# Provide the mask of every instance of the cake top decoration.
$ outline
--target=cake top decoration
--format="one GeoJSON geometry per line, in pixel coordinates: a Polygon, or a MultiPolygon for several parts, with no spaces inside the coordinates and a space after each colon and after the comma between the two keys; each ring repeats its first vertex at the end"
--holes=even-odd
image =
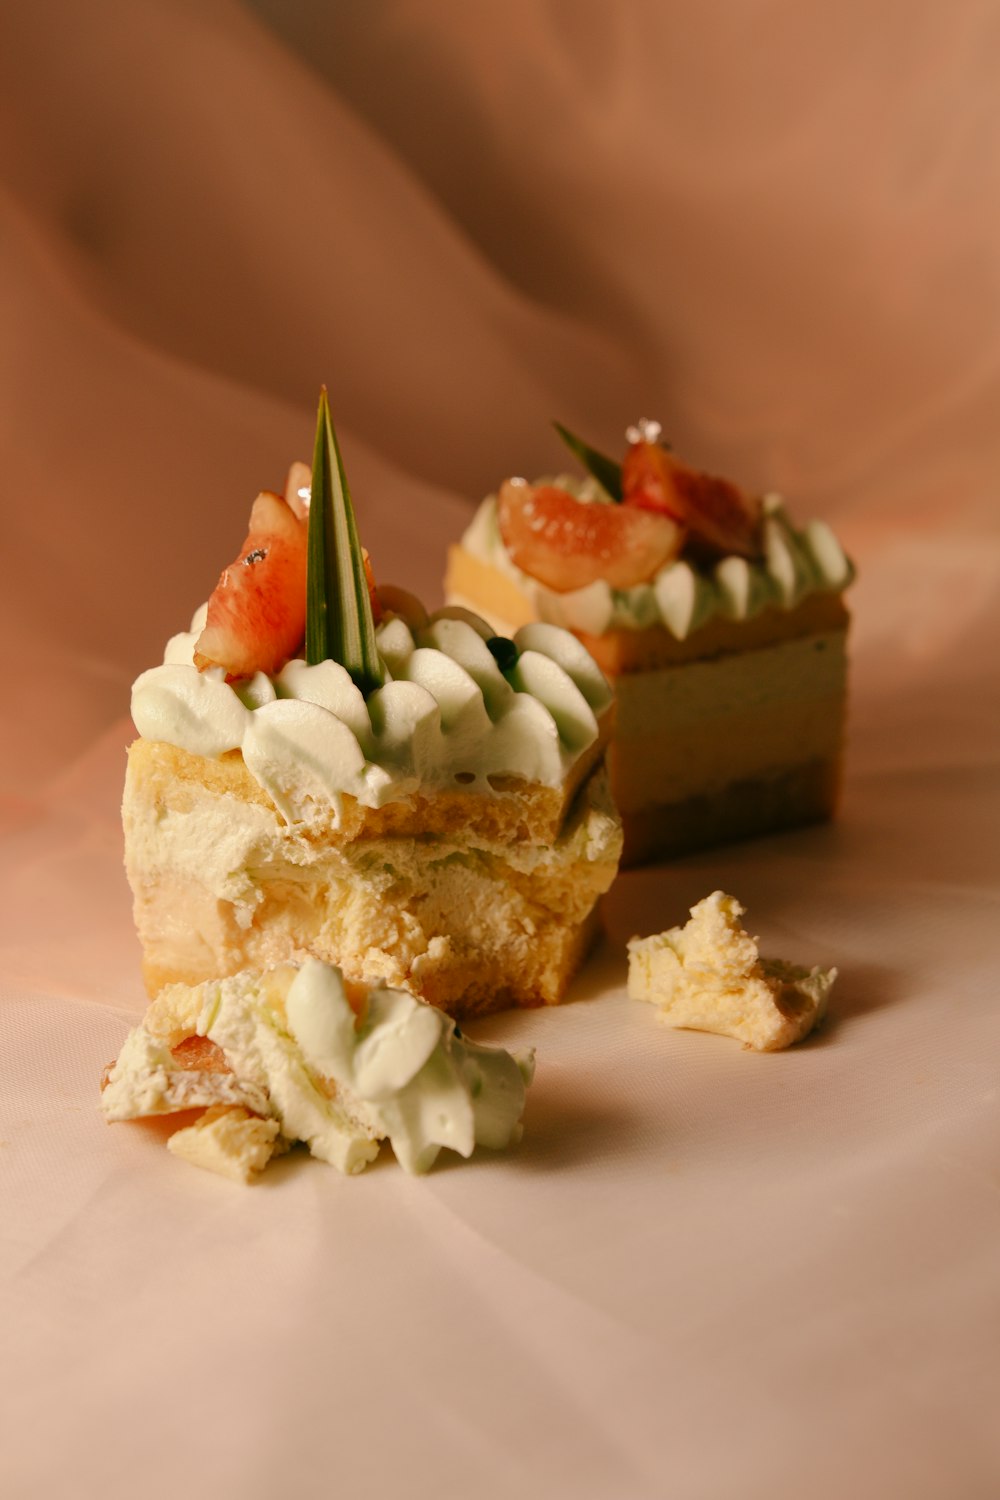
{"type": "Polygon", "coordinates": [[[376,645],[372,582],[359,541],[349,485],[329,408],[325,385],[319,399],[308,522],[308,549],[305,659],[311,666],[330,659],[342,665],[365,696],[380,686],[384,679],[376,645]]]}
{"type": "Polygon", "coordinates": [[[381,613],[367,554],[360,545],[349,486],[324,387],[320,394],[312,473],[302,462],[292,465],[284,495],[262,490],[252,506],[247,538],[237,559],[224,569],[208,602],[207,615],[193,653],[194,665],[202,672],[221,667],[227,681],[249,680],[257,673],[273,674],[301,650],[310,665],[332,660],[342,666],[366,697],[385,681],[375,641],[375,628],[381,613]]]}
{"type": "Polygon", "coordinates": [[[662,433],[662,426],[659,421],[643,417],[626,429],[625,435],[627,443],[632,444],[642,442],[659,443],[662,433]]]}
{"type": "Polygon", "coordinates": [[[762,555],[761,502],[730,481],[695,469],[676,458],[662,440],[662,426],[659,421],[643,417],[626,429],[627,452],[621,466],[596,450],[558,423],[554,424],[561,437],[613,501],[653,513],[675,523],[674,556],[686,551],[714,557],[734,554],[752,559],[762,555]]]}
{"type": "Polygon", "coordinates": [[[238,559],[224,570],[208,603],[195,613],[190,630],[171,637],[161,665],[142,673],[132,687],[132,716],[142,738],[215,759],[240,752],[244,765],[290,825],[340,814],[345,795],[368,809],[410,799],[421,790],[461,787],[493,797],[497,778],[513,777],[557,789],[607,733],[612,693],[595,663],[571,635],[540,623],[507,640],[470,611],[447,609],[431,615],[405,590],[376,586],[358,531],[343,461],[324,388],[319,400],[313,472],[303,462],[292,465],[283,495],[264,490],[254,502],[248,535],[238,559]]]}

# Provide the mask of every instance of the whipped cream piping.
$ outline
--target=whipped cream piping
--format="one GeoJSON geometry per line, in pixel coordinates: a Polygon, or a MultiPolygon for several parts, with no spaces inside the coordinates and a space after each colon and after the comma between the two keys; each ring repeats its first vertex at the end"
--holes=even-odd
{"type": "MultiPolygon", "coordinates": [[[[855,570],[828,525],[815,520],[799,531],[791,525],[780,496],[764,497],[764,557],[754,563],[733,554],[712,565],[699,565],[683,557],[668,563],[648,582],[621,591],[599,581],[577,590],[558,594],[515,566],[504,546],[497,519],[495,494],[482,502],[460,543],[467,552],[510,578],[542,619],[560,627],[599,635],[616,628],[641,630],[661,624],[678,639],[684,639],[714,616],[737,620],[750,619],[771,604],[789,610],[813,592],[840,592],[853,580],[855,570]]],[[[613,503],[593,479],[562,475],[538,480],[538,484],[553,484],[594,503],[613,503]]]]}
{"type": "Polygon", "coordinates": [[[228,685],[220,668],[200,672],[193,666],[193,649],[204,614],[199,610],[189,632],[171,638],[162,665],[141,673],[132,690],[132,716],[140,736],[213,758],[240,749],[247,767],[290,823],[337,813],[344,793],[372,808],[413,795],[421,786],[439,789],[462,786],[490,792],[490,776],[515,775],[553,787],[561,786],[571,765],[598,738],[598,718],[611,703],[611,691],[596,665],[574,637],[546,623],[527,625],[514,636],[519,658],[505,676],[486,643],[492,633],[485,622],[460,610],[442,610],[423,622],[392,614],[379,626],[376,637],[387,681],[366,699],[342,666],[330,660],[312,666],[294,659],[277,674],[228,685]]]}

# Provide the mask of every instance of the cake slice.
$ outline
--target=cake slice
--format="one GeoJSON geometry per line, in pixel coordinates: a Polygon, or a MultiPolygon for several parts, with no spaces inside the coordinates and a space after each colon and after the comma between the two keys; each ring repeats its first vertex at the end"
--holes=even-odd
{"type": "Polygon", "coordinates": [[[244,1183],[253,1180],[276,1153],[303,1141],[314,1155],[350,1175],[364,1170],[387,1138],[405,1171],[428,1171],[444,1147],[468,1158],[477,1144],[500,1149],[519,1139],[526,1089],[534,1074],[533,1054],[514,1056],[501,1049],[480,1046],[463,1037],[448,1017],[404,991],[346,985],[339,970],[312,957],[299,965],[280,965],[261,973],[246,972],[194,986],[173,985],[164,989],[127,1040],[103,1081],[101,1107],[108,1122],[163,1116],[178,1117],[178,1129],[168,1138],[168,1149],[184,1160],[244,1183]]]}
{"type": "Polygon", "coordinates": [[[816,520],[798,529],[776,495],[753,500],[731,483],[692,471],[661,447],[657,423],[641,423],[629,430],[630,447],[621,467],[573,440],[592,472],[582,480],[563,475],[531,485],[511,479],[483,503],[459,544],[450,551],[445,589],[449,601],[479,610],[501,632],[541,619],[572,631],[607,674],[614,688],[618,714],[609,759],[612,792],[624,822],[624,864],[635,864],[833,816],[840,791],[846,705],[848,612],[843,597],[854,570],[828,526],[816,520]]]}
{"type": "Polygon", "coordinates": [[[410,595],[376,588],[357,541],[347,484],[323,397],[311,500],[305,520],[306,469],[295,468],[285,494],[259,497],[245,547],[189,630],[170,640],[163,664],[142,674],[133,686],[132,715],[140,736],[130,749],[123,804],[126,862],[148,993],[314,956],[339,966],[348,979],[403,987],[456,1016],[559,1001],[596,928],[597,901],[616,875],[622,836],[603,766],[613,720],[612,694],[600,670],[572,634],[538,621],[503,639],[467,610],[427,613],[410,595]],[[318,556],[339,538],[340,562],[318,556]]]}

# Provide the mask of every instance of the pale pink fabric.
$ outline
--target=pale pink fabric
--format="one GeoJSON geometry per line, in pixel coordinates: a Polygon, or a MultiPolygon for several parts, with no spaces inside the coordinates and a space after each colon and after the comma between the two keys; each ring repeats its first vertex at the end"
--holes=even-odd
{"type": "Polygon", "coordinates": [[[0,1493],[17,1497],[326,1494],[629,1497],[991,1497],[998,1492],[998,909],[1000,546],[1000,13],[994,3],[590,0],[377,0],[342,6],[311,0],[46,0],[0,17],[0,456],[3,478],[0,950],[0,1493]],[[329,384],[367,543],[382,575],[438,600],[444,552],[481,494],[505,474],[558,467],[555,416],[614,450],[628,420],[657,415],[681,452],[832,520],[858,560],[851,746],[840,823],[623,877],[607,905],[608,937],[560,1012],[496,1018],[481,1034],[539,1048],[522,1148],[412,1182],[389,1160],[357,1181],[295,1157],[247,1192],[173,1162],[155,1128],[105,1128],[95,1108],[98,1075],[143,1005],[117,819],[131,677],[157,658],[240,544],[251,498],[309,450],[317,389],[329,384]],[[829,1029],[798,1052],[759,1058],[722,1039],[665,1031],[624,995],[626,937],[680,921],[688,904],[720,885],[743,898],[766,950],[841,968],[829,1029]]]}

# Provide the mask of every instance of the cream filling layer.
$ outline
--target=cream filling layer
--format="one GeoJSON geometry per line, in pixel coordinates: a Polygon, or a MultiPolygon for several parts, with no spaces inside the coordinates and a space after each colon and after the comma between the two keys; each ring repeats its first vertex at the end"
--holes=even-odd
{"type": "Polygon", "coordinates": [[[147,795],[141,783],[127,781],[122,811],[129,877],[136,891],[164,879],[187,883],[230,905],[237,925],[247,931],[265,897],[265,886],[284,881],[294,886],[318,881],[362,888],[391,903],[390,892],[402,881],[420,890],[433,875],[434,863],[485,864],[505,878],[573,868],[579,870],[616,860],[620,852],[621,828],[608,796],[605,774],[591,776],[571,817],[552,846],[516,841],[498,846],[477,846],[440,837],[429,845],[408,839],[368,840],[344,848],[320,847],[304,828],[283,823],[271,809],[256,803],[240,803],[237,817],[228,798],[191,786],[182,807],[165,806],[147,795]]]}
{"type": "Polygon", "coordinates": [[[785,641],[753,652],[730,654],[711,660],[621,676],[617,680],[618,716],[611,755],[616,799],[623,813],[633,813],[650,804],[662,804],[717,790],[732,780],[735,761],[741,778],[836,755],[840,749],[846,676],[846,657],[843,631],[785,641]]]}

